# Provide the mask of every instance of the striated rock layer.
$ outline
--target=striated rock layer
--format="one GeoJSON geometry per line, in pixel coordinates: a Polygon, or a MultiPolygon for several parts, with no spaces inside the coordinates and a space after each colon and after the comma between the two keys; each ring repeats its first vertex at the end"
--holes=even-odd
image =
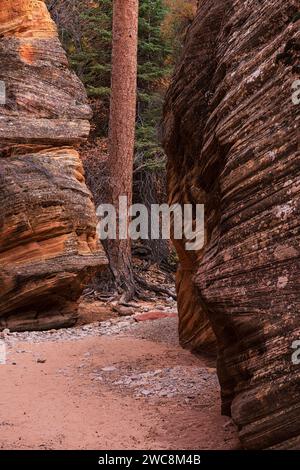
{"type": "Polygon", "coordinates": [[[90,112],[83,87],[75,75],[69,70],[67,60],[58,39],[55,27],[42,0],[0,0],[0,81],[5,84],[6,94],[5,104],[0,105],[0,327],[14,330],[55,328],[73,324],[77,318],[77,301],[85,283],[94,270],[106,262],[105,257],[96,237],[96,217],[91,195],[85,184],[83,170],[76,145],[88,137],[90,112]]]}
{"type": "Polygon", "coordinates": [[[300,73],[300,27],[299,0],[202,0],[195,20],[188,34],[183,55],[166,99],[164,122],[164,143],[168,158],[169,187],[170,203],[205,203],[206,242],[202,252],[185,253],[183,243],[177,245],[181,263],[177,280],[181,342],[195,351],[208,346],[216,337],[218,348],[218,372],[222,390],[223,413],[231,414],[238,427],[242,444],[248,449],[269,448],[300,449],[300,366],[292,362],[292,342],[300,339],[300,251],[299,118],[299,106],[293,104],[291,86],[300,73]]]}

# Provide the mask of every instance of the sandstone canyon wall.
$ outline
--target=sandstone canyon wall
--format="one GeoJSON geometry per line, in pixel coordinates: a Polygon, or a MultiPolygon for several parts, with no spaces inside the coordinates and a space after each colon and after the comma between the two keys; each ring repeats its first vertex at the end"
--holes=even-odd
{"type": "Polygon", "coordinates": [[[177,275],[177,284],[181,343],[192,350],[209,349],[217,340],[218,352],[218,373],[222,390],[223,413],[231,415],[238,427],[242,444],[247,448],[300,448],[300,366],[292,363],[292,342],[300,339],[300,263],[299,234],[300,196],[299,127],[299,107],[292,103],[292,83],[300,76],[300,27],[299,0],[200,0],[197,16],[187,36],[185,48],[166,99],[164,118],[164,145],[168,156],[169,194],[171,203],[205,203],[205,247],[199,252],[186,252],[183,243],[175,242],[181,262],[177,275]]]}
{"type": "Polygon", "coordinates": [[[69,69],[66,56],[59,42],[55,27],[42,0],[0,0],[0,79],[6,88],[6,101],[0,107],[0,328],[9,328],[13,330],[55,328],[73,324],[77,317],[77,301],[85,282],[94,270],[105,263],[105,257],[96,237],[96,221],[94,207],[90,193],[85,185],[83,169],[76,146],[88,136],[90,112],[83,86],[69,69]]]}

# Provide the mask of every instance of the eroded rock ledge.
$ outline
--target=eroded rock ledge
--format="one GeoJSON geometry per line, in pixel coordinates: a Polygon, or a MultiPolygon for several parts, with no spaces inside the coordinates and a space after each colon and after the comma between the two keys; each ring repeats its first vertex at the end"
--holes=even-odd
{"type": "Polygon", "coordinates": [[[77,317],[77,301],[85,283],[96,268],[106,263],[105,257],[96,237],[96,217],[91,195],[85,184],[83,168],[75,146],[88,136],[90,112],[83,86],[69,69],[66,57],[58,39],[55,27],[42,0],[1,0],[0,21],[0,79],[6,85],[6,104],[0,106],[0,316],[0,327],[15,330],[55,328],[74,324],[77,317]]]}
{"type": "Polygon", "coordinates": [[[201,252],[191,254],[184,251],[184,244],[176,244],[182,264],[177,274],[181,343],[195,351],[210,346],[216,336],[218,347],[218,373],[222,389],[223,413],[231,414],[238,427],[241,440],[245,448],[300,448],[300,366],[292,363],[292,342],[300,339],[300,307],[299,192],[299,108],[292,103],[291,85],[299,76],[300,23],[298,0],[247,0],[202,0],[195,20],[188,34],[185,49],[166,100],[164,122],[164,143],[168,158],[169,194],[171,203],[204,203],[206,208],[206,244],[201,252]]]}

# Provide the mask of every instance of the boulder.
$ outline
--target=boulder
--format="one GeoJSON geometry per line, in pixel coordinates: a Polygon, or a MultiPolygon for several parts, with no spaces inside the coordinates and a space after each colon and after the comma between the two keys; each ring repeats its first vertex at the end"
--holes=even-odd
{"type": "Polygon", "coordinates": [[[185,251],[185,241],[174,241],[181,261],[177,276],[177,285],[181,343],[194,351],[210,348],[215,341],[218,349],[218,374],[222,391],[222,412],[232,416],[238,427],[242,444],[249,449],[273,448],[290,449],[300,448],[300,366],[292,362],[293,342],[300,339],[300,256],[299,115],[299,107],[292,102],[292,85],[299,75],[300,28],[298,0],[247,0],[204,0],[199,3],[198,13],[188,33],[182,56],[166,98],[164,114],[163,138],[168,160],[168,188],[170,203],[205,204],[205,244],[202,250],[191,252],[185,251]]]}
{"type": "Polygon", "coordinates": [[[85,184],[83,168],[76,147],[88,137],[90,112],[83,85],[69,69],[66,56],[59,42],[55,27],[42,0],[2,0],[0,15],[0,76],[2,95],[0,110],[0,327],[12,330],[49,329],[75,324],[77,317],[77,301],[85,284],[96,269],[106,264],[106,258],[96,236],[96,216],[91,194],[85,184]]]}

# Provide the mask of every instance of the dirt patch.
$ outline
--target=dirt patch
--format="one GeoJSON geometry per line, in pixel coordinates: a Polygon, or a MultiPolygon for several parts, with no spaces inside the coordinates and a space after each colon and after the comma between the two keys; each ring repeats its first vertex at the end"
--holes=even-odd
{"type": "MultiPolygon", "coordinates": [[[[110,335],[102,334],[100,326],[94,332],[76,328],[56,333],[15,334],[7,337],[8,353],[7,365],[0,366],[0,380],[3,385],[0,392],[0,448],[5,449],[204,449],[235,449],[239,446],[235,429],[230,420],[220,416],[219,389],[214,369],[209,366],[206,360],[199,359],[175,345],[169,345],[135,337],[135,326],[132,322],[131,326],[110,335]],[[72,336],[75,330],[81,331],[82,335],[72,336]]],[[[140,323],[146,331],[154,327],[155,321],[140,323]]],[[[162,328],[164,322],[169,323],[173,321],[173,328],[176,332],[176,319],[158,320],[162,328]]]]}

